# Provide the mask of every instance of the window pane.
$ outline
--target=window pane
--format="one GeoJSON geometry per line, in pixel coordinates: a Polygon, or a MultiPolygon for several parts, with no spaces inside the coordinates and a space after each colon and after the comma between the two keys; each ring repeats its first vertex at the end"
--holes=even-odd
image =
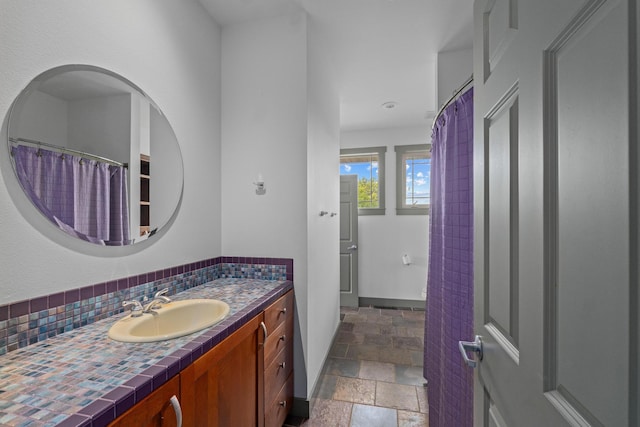
{"type": "Polygon", "coordinates": [[[378,154],[359,154],[357,155],[351,155],[341,156],[340,175],[358,175],[358,208],[379,208],[379,175],[378,154]]]}
{"type": "Polygon", "coordinates": [[[430,159],[427,153],[409,153],[404,156],[404,164],[406,169],[405,180],[405,207],[422,207],[429,206],[430,202],[430,159]]]}

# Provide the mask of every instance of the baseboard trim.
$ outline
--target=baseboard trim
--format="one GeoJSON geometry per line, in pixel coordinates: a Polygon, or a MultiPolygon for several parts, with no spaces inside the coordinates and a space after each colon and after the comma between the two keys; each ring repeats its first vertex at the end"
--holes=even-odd
{"type": "Polygon", "coordinates": [[[359,297],[359,307],[367,307],[371,306],[378,307],[400,309],[398,308],[407,309],[414,309],[425,310],[425,300],[416,300],[394,299],[381,298],[359,297]]]}
{"type": "Polygon", "coordinates": [[[310,417],[311,409],[309,400],[302,398],[294,397],[293,403],[290,415],[307,419],[310,417]]]}

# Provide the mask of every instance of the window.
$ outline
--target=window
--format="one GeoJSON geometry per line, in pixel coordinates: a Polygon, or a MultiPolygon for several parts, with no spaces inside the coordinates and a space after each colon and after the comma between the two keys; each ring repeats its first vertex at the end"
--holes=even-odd
{"type": "Polygon", "coordinates": [[[396,158],[396,215],[425,215],[429,213],[430,199],[430,176],[431,164],[430,145],[426,144],[417,145],[395,146],[396,158]]]}
{"type": "Polygon", "coordinates": [[[385,190],[384,183],[386,147],[370,147],[368,148],[346,149],[340,150],[340,175],[358,175],[358,215],[385,215],[385,190]]]}

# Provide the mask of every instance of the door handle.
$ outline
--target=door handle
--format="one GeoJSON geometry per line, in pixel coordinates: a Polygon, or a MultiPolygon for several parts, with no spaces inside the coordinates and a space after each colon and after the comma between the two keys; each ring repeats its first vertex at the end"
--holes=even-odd
{"type": "Polygon", "coordinates": [[[182,413],[181,407],[177,397],[174,394],[170,399],[170,403],[173,407],[175,412],[176,417],[176,421],[177,427],[182,427],[183,416],[182,413]]]}
{"type": "Polygon", "coordinates": [[[348,247],[347,246],[347,250],[357,250],[357,245],[353,244],[355,245],[352,245],[348,247]]]}
{"type": "Polygon", "coordinates": [[[483,344],[480,336],[476,334],[474,342],[459,341],[459,349],[462,356],[466,365],[472,368],[477,368],[477,361],[468,357],[467,351],[471,351],[477,354],[477,359],[481,361],[483,358],[483,344]]]}
{"type": "Polygon", "coordinates": [[[260,325],[263,331],[263,341],[267,341],[266,340],[268,336],[268,333],[266,325],[264,322],[261,322],[260,325]]]}

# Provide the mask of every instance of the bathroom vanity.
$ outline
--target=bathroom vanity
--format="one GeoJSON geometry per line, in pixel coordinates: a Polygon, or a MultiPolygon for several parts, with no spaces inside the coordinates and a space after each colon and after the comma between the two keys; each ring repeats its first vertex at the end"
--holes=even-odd
{"type": "MultiPolygon", "coordinates": [[[[294,298],[292,281],[226,277],[215,279],[189,289],[172,293],[173,303],[203,298],[224,301],[230,306],[229,315],[219,323],[189,335],[157,342],[122,342],[109,339],[107,331],[130,314],[118,314],[4,355],[1,362],[0,390],[7,409],[0,417],[0,424],[10,421],[37,426],[81,427],[145,425],[177,425],[176,413],[182,412],[184,426],[252,425],[259,426],[281,425],[292,405],[293,395],[292,371],[294,298]]],[[[233,272],[225,267],[219,273],[225,275],[233,272]]],[[[135,286],[130,292],[139,292],[135,286]]]]}
{"type": "Polygon", "coordinates": [[[291,290],[281,297],[171,379],[113,422],[111,426],[123,427],[133,425],[163,426],[176,425],[176,419],[182,417],[182,426],[282,426],[293,402],[293,340],[293,291],[291,290]],[[171,400],[173,396],[179,396],[179,407],[174,406],[177,399],[171,400]]]}

